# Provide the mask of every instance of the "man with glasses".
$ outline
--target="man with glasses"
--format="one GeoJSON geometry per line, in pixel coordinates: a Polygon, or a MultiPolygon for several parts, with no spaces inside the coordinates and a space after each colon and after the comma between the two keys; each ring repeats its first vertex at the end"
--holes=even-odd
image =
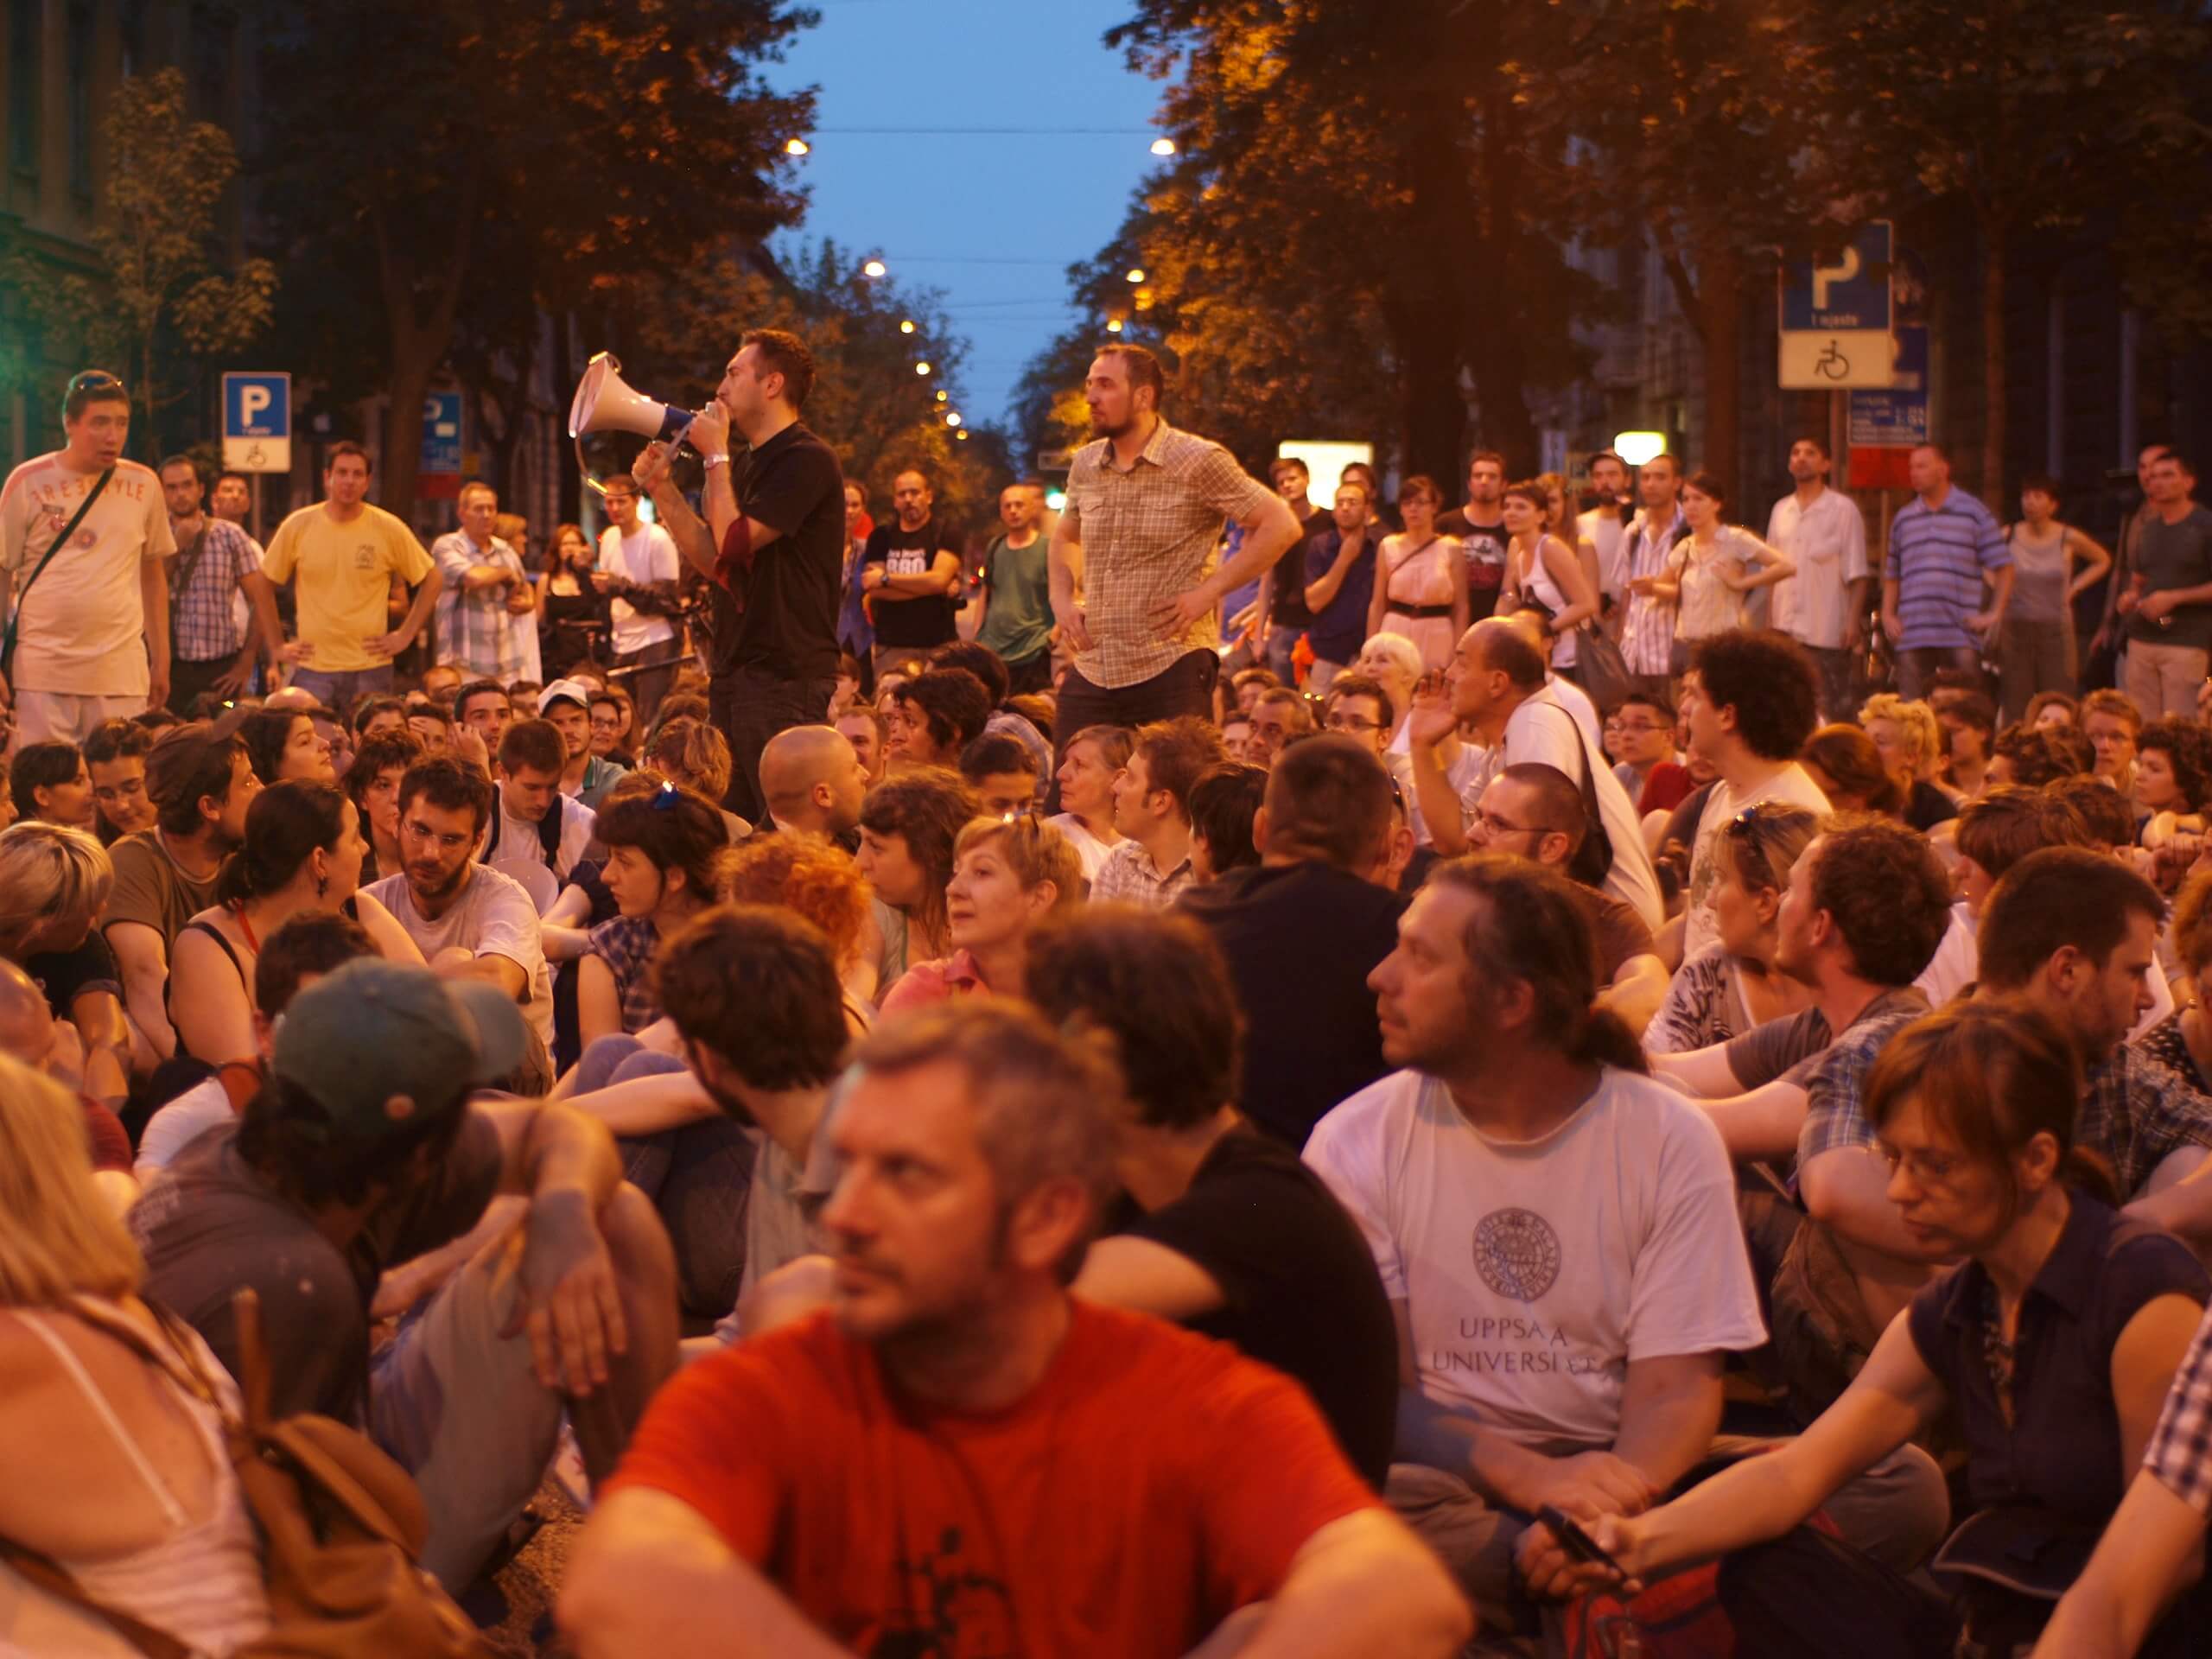
{"type": "Polygon", "coordinates": [[[76,744],[107,719],[129,717],[168,701],[171,659],[166,559],[175,550],[159,480],[152,469],[123,457],[130,421],[130,397],[119,378],[91,370],[71,379],[63,401],[64,448],[24,462],[0,486],[0,613],[10,614],[7,639],[14,649],[0,677],[0,709],[12,703],[22,743],[59,740],[76,744]]]}
{"type": "Polygon", "coordinates": [[[1675,746],[1675,721],[1672,712],[1661,700],[1638,690],[1624,698],[1607,725],[1613,753],[1618,758],[1613,772],[1633,802],[1641,802],[1644,787],[1657,766],[1681,761],[1675,746]]]}
{"type": "Polygon", "coordinates": [[[1548,763],[1522,763],[1508,766],[1487,785],[1468,824],[1468,839],[1473,850],[1503,853],[1529,860],[1573,881],[1574,893],[1589,919],[1598,949],[1599,1006],[1617,1014],[1638,1038],[1665,1000],[1669,986],[1669,970],[1657,954],[1651,929],[1633,908],[1573,878],[1569,866],[1590,829],[1579,784],[1548,763]]]}
{"type": "Polygon", "coordinates": [[[1387,690],[1378,681],[1357,671],[1347,671],[1332,681],[1324,702],[1323,730],[1347,734],[1382,759],[1396,725],[1397,712],[1387,690]]]}

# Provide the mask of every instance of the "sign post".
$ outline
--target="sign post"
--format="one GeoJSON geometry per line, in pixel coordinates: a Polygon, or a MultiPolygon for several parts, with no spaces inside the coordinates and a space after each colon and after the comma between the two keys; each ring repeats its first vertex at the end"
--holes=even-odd
{"type": "Polygon", "coordinates": [[[223,455],[226,469],[252,474],[290,472],[290,375],[283,372],[226,372],[223,377],[223,455]]]}
{"type": "Polygon", "coordinates": [[[1860,227],[1847,244],[1833,254],[1783,262],[1779,282],[1779,384],[1783,389],[1821,391],[1887,387],[1892,383],[1891,301],[1892,226],[1886,220],[1873,220],[1860,227]]]}
{"type": "Polygon", "coordinates": [[[1888,390],[1852,391],[1848,397],[1849,485],[1854,488],[1909,488],[1906,462],[1912,449],[1929,442],[1929,330],[1925,324],[1905,324],[1897,330],[1893,378],[1888,390]]]}
{"type": "Polygon", "coordinates": [[[454,499],[458,496],[462,465],[462,398],[460,391],[430,392],[424,406],[417,495],[426,499],[454,499]]]}

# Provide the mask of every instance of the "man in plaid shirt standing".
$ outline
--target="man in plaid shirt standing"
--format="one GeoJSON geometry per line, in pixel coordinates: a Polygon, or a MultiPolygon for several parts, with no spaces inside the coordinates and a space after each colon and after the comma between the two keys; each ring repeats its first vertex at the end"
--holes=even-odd
{"type": "Polygon", "coordinates": [[[256,658],[256,631],[262,658],[275,666],[284,639],[276,607],[274,587],[262,572],[259,550],[240,525],[204,512],[202,482],[195,463],[180,454],[162,461],[158,472],[175,551],[168,562],[172,638],[171,679],[168,706],[178,715],[193,719],[193,704],[204,691],[225,699],[236,697],[248,687],[256,658]],[[251,627],[241,625],[235,601],[242,592],[251,606],[251,627]]]}
{"type": "Polygon", "coordinates": [[[520,663],[510,617],[529,608],[531,587],[517,551],[492,533],[499,497],[488,485],[473,481],[461,486],[458,505],[462,528],[438,537],[430,550],[442,585],[435,613],[436,662],[461,667],[466,678],[489,677],[505,684],[519,677],[520,663]]]}
{"type": "Polygon", "coordinates": [[[1096,723],[1139,726],[1185,715],[1207,717],[1219,665],[1217,611],[1224,594],[1271,568],[1300,533],[1298,520],[1274,491],[1248,475],[1221,445],[1170,427],[1158,412],[1165,382],[1156,357],[1140,345],[1113,344],[1101,349],[1090,368],[1084,390],[1096,439],[1073,459],[1063,511],[1048,552],[1052,607],[1073,661],[1058,702],[1056,766],[1072,735],[1096,723]],[[1236,555],[1217,564],[1213,554],[1225,519],[1245,531],[1236,555]]]}

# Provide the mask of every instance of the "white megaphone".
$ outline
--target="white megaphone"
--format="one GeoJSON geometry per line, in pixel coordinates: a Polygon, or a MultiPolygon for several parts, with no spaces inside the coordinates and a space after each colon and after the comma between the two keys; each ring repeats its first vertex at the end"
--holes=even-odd
{"type": "Polygon", "coordinates": [[[592,433],[619,431],[639,435],[651,441],[679,442],[695,417],[694,412],[662,404],[633,390],[622,378],[618,358],[604,351],[591,357],[572,401],[567,430],[575,444],[582,475],[589,487],[603,495],[606,486],[594,476],[583,453],[582,438],[592,433]]]}

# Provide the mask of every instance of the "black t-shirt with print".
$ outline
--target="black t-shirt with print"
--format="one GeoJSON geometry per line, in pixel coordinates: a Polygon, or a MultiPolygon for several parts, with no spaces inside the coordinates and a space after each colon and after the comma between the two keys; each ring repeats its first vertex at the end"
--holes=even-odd
{"type": "MultiPolygon", "coordinates": [[[[924,651],[951,641],[956,636],[953,601],[949,594],[897,598],[878,594],[872,596],[871,615],[877,644],[924,651]]],[[[862,566],[883,564],[891,576],[927,574],[938,553],[949,552],[959,558],[962,550],[959,537],[933,516],[916,530],[908,531],[894,521],[878,524],[869,536],[862,566]]]]}
{"type": "Polygon", "coordinates": [[[1351,1463],[1379,1491],[1389,1472],[1399,1384],[1395,1324],[1370,1250],[1350,1215],[1294,1151],[1272,1137],[1242,1125],[1215,1142],[1183,1197],[1130,1223],[1125,1231],[1173,1250],[1204,1268],[1223,1290],[1224,1306],[1188,1324],[1294,1378],[1312,1395],[1351,1463]]]}

